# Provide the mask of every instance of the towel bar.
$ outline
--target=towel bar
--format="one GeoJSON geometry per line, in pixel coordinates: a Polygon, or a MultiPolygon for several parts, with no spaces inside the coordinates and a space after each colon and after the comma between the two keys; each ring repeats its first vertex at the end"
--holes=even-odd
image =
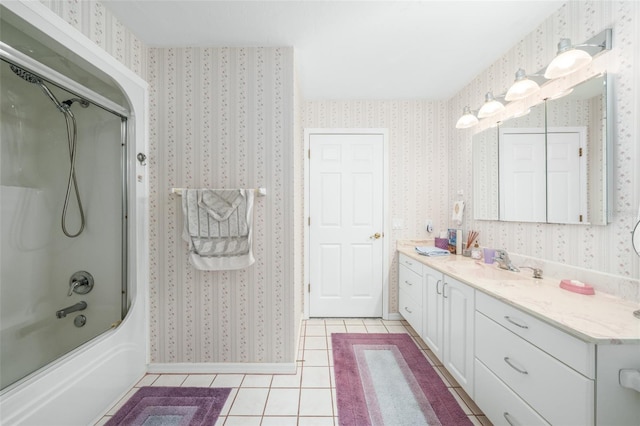
{"type": "MultiPolygon", "coordinates": [[[[267,192],[266,188],[262,187],[253,190],[256,196],[266,196],[267,192]]],[[[181,196],[185,188],[171,188],[170,193],[179,195],[181,196]]]]}

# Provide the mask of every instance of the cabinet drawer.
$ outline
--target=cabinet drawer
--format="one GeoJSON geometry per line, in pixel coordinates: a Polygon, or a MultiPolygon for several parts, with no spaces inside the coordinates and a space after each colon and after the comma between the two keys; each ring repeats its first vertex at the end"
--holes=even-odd
{"type": "Polygon", "coordinates": [[[421,276],[422,276],[422,263],[419,262],[403,254],[399,254],[399,264],[405,266],[421,276]]]}
{"type": "Polygon", "coordinates": [[[551,424],[566,425],[594,425],[594,382],[583,376],[482,314],[476,311],[476,357],[520,397],[551,424]]]}
{"type": "Polygon", "coordinates": [[[407,292],[400,290],[399,295],[399,310],[401,314],[409,323],[418,335],[422,335],[423,312],[421,302],[419,305],[420,300],[416,300],[410,296],[407,292]]]}
{"type": "Polygon", "coordinates": [[[585,342],[566,333],[516,308],[483,293],[477,291],[476,302],[476,309],[499,324],[556,358],[560,360],[582,374],[590,378],[595,379],[595,345],[585,342]]]}
{"type": "Polygon", "coordinates": [[[421,308],[422,306],[422,293],[423,289],[422,276],[410,269],[401,264],[399,268],[399,290],[406,292],[408,296],[414,299],[416,303],[418,303],[421,308]]]}
{"type": "Polygon", "coordinates": [[[481,362],[475,359],[475,393],[476,397],[475,402],[494,425],[499,426],[525,425],[529,426],[540,425],[548,425],[548,423],[510,389],[481,362]]]}

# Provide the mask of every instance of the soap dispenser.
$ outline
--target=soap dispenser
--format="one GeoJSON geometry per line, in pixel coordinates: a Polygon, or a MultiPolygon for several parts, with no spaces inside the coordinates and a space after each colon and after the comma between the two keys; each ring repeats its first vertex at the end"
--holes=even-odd
{"type": "Polygon", "coordinates": [[[473,259],[480,260],[482,257],[482,252],[481,247],[480,249],[477,239],[471,251],[471,256],[473,259]]]}

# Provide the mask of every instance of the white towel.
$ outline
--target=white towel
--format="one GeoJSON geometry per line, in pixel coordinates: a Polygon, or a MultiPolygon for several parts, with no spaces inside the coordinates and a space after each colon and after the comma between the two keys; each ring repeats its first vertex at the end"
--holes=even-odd
{"type": "Polygon", "coordinates": [[[446,256],[450,254],[451,253],[447,250],[441,249],[436,247],[425,246],[421,247],[415,247],[416,252],[421,255],[433,257],[436,256],[446,256]]]}
{"type": "Polygon", "coordinates": [[[191,262],[197,269],[206,270],[230,270],[246,268],[255,262],[252,252],[252,225],[253,191],[240,189],[232,190],[186,189],[183,193],[183,202],[184,222],[183,239],[189,243],[189,257],[191,262]]]}
{"type": "Polygon", "coordinates": [[[462,225],[463,220],[464,206],[464,202],[462,201],[456,201],[454,204],[452,214],[452,221],[458,226],[462,225]]]}

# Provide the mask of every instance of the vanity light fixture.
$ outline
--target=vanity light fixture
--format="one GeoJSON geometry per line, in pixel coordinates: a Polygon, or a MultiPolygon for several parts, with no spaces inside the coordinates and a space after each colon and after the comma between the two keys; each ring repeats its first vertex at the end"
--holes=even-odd
{"type": "Polygon", "coordinates": [[[464,129],[469,128],[475,126],[479,122],[477,117],[472,113],[469,106],[465,106],[463,110],[463,114],[458,120],[456,124],[456,128],[460,129],[464,129]]]}
{"type": "Polygon", "coordinates": [[[562,91],[548,98],[548,100],[555,100],[566,96],[573,92],[573,88],[569,88],[569,89],[562,91]]]}
{"type": "Polygon", "coordinates": [[[485,118],[496,114],[501,111],[505,108],[503,104],[495,99],[494,94],[490,91],[485,94],[485,102],[478,112],[478,118],[485,118]]]}
{"type": "Polygon", "coordinates": [[[536,82],[528,78],[524,69],[521,68],[517,70],[515,77],[515,81],[511,87],[510,87],[505,96],[505,101],[512,101],[516,100],[523,99],[539,91],[540,87],[536,82]]]}
{"type": "Polygon", "coordinates": [[[568,75],[589,64],[592,60],[592,56],[584,50],[576,49],[571,43],[570,39],[562,38],[558,44],[558,50],[557,55],[548,66],[543,76],[548,79],[554,79],[568,75]]]}
{"type": "Polygon", "coordinates": [[[531,112],[531,108],[528,108],[524,110],[518,112],[513,115],[513,118],[517,118],[525,116],[531,112]]]}
{"type": "MultiPolygon", "coordinates": [[[[544,85],[549,80],[565,76],[585,66],[601,53],[612,49],[612,29],[608,27],[582,44],[572,45],[570,39],[562,38],[558,44],[558,50],[557,55],[548,66],[528,76],[522,68],[517,70],[515,81],[506,94],[502,94],[498,96],[508,102],[523,99],[535,94],[540,89],[540,85],[544,85]]],[[[478,124],[478,120],[495,115],[505,109],[504,105],[496,99],[491,91],[485,95],[485,102],[474,117],[469,107],[465,107],[463,115],[456,123],[456,128],[467,128],[478,124]]],[[[571,93],[567,91],[546,99],[556,99],[571,93]]],[[[521,113],[526,115],[526,110],[521,113]]]]}

